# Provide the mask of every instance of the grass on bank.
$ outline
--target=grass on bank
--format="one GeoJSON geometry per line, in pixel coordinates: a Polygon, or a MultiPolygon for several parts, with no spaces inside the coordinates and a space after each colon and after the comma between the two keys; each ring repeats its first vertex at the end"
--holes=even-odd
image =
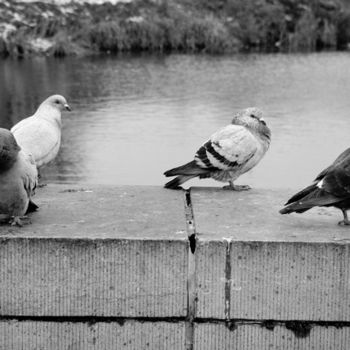
{"type": "Polygon", "coordinates": [[[21,57],[36,53],[58,56],[63,56],[75,54],[112,53],[127,51],[178,52],[198,52],[221,53],[251,50],[267,52],[276,51],[288,52],[305,51],[313,51],[323,49],[345,49],[350,41],[350,9],[337,0],[274,0],[213,0],[209,2],[205,0],[161,0],[157,1],[145,0],[135,0],[130,3],[95,5],[70,4],[62,7],[51,4],[35,3],[20,5],[22,22],[17,20],[11,22],[11,15],[19,11],[18,7],[7,1],[6,15],[0,19],[0,30],[7,26],[7,31],[0,36],[0,55],[21,57]],[[23,11],[23,6],[31,6],[28,11],[23,11]]]}

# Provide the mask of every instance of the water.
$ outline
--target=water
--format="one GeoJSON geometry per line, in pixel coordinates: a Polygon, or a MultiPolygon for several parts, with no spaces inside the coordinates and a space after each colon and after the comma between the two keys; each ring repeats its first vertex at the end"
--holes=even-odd
{"type": "MultiPolygon", "coordinates": [[[[54,163],[44,169],[43,176],[46,182],[115,184],[162,185],[167,181],[162,174],[165,170],[191,160],[199,146],[217,129],[229,123],[235,111],[250,106],[258,106],[265,111],[265,118],[272,131],[271,148],[259,165],[247,174],[243,176],[236,182],[262,188],[299,188],[307,184],[341,152],[350,145],[350,53],[321,53],[323,54],[204,56],[186,55],[90,58],[11,60],[0,60],[0,127],[9,128],[19,120],[32,114],[40,102],[50,94],[59,93],[65,95],[74,111],[63,115],[63,140],[60,152],[54,163]]],[[[189,185],[222,185],[212,180],[190,180],[189,185]]]]}

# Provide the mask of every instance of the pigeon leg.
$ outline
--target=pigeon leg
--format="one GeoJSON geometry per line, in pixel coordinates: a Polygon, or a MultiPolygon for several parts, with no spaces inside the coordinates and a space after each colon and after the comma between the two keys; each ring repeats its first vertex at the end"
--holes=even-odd
{"type": "Polygon", "coordinates": [[[17,226],[21,227],[26,224],[31,224],[31,221],[29,217],[25,216],[19,217],[21,216],[16,216],[12,217],[9,223],[12,225],[10,226],[17,226]]]}
{"type": "Polygon", "coordinates": [[[42,178],[39,168],[38,170],[38,188],[41,188],[47,186],[47,183],[45,183],[41,182],[41,178],[42,178]]]}
{"type": "Polygon", "coordinates": [[[338,221],[338,225],[350,225],[350,222],[347,215],[347,211],[345,209],[341,209],[344,217],[344,219],[339,222],[338,221]]]}
{"type": "Polygon", "coordinates": [[[228,186],[223,186],[223,189],[227,190],[240,191],[245,191],[251,189],[251,187],[247,185],[234,185],[233,181],[230,180],[228,186]]]}

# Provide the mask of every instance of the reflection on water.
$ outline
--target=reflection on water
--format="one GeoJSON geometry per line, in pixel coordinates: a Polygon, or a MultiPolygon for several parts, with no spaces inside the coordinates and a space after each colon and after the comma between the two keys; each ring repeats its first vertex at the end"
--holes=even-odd
{"type": "MultiPolygon", "coordinates": [[[[266,113],[266,119],[272,130],[272,147],[260,164],[237,182],[258,187],[283,187],[298,188],[307,184],[342,151],[350,145],[350,55],[346,53],[324,53],[320,54],[292,55],[185,56],[185,55],[100,58],[72,58],[61,60],[38,58],[30,60],[0,60],[0,126],[9,128],[20,119],[30,115],[44,98],[53,93],[65,94],[74,111],[63,116],[63,141],[61,150],[55,162],[43,170],[44,179],[49,182],[80,182],[84,183],[162,185],[166,180],[162,174],[164,170],[191,160],[196,150],[216,129],[229,123],[235,110],[251,106],[260,106],[266,113]]],[[[221,185],[211,180],[192,180],[188,185],[221,185]]]]}

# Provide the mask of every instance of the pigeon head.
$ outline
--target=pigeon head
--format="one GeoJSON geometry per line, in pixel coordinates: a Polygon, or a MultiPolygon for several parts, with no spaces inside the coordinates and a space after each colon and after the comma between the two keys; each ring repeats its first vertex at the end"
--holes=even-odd
{"type": "Polygon", "coordinates": [[[264,136],[269,139],[270,139],[271,134],[270,130],[267,126],[265,121],[263,118],[263,112],[259,109],[255,107],[250,107],[236,113],[231,123],[237,125],[242,125],[246,127],[252,131],[264,136]]]}
{"type": "Polygon", "coordinates": [[[17,159],[18,154],[21,149],[19,145],[17,143],[14,136],[13,135],[9,130],[2,128],[0,128],[0,171],[3,171],[8,169],[14,164],[17,159]]]}
{"type": "Polygon", "coordinates": [[[41,106],[44,105],[48,105],[60,111],[62,111],[66,110],[71,111],[71,109],[66,100],[62,95],[52,95],[42,102],[41,106]]]}

